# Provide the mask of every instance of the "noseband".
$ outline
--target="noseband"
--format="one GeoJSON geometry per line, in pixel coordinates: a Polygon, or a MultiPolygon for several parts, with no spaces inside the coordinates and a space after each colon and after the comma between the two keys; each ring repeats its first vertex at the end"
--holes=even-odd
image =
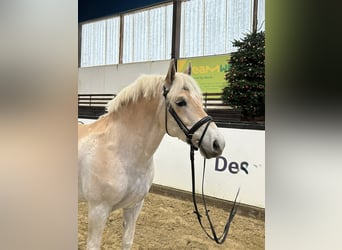
{"type": "Polygon", "coordinates": [[[167,124],[167,110],[170,113],[177,123],[179,127],[183,132],[187,138],[187,141],[190,145],[191,175],[192,173],[192,194],[193,202],[195,210],[194,212],[197,216],[197,218],[202,229],[209,238],[214,241],[218,244],[221,244],[225,241],[228,234],[230,225],[237,211],[236,202],[239,193],[239,189],[236,196],[228,218],[222,234],[221,236],[217,236],[215,229],[209,215],[209,211],[207,208],[205,199],[204,194],[204,179],[206,162],[204,157],[203,171],[202,182],[202,199],[205,211],[206,216],[211,230],[211,234],[208,233],[202,223],[202,216],[199,212],[196,200],[195,191],[195,174],[194,155],[194,151],[200,148],[203,138],[210,124],[214,119],[210,116],[206,116],[201,119],[197,122],[189,129],[180,118],[172,107],[170,103],[167,102],[167,95],[170,91],[163,85],[163,94],[165,101],[165,126],[166,132],[170,135],[168,131],[167,124]],[[206,124],[202,134],[198,143],[198,147],[195,147],[192,141],[192,137],[195,132],[204,124],[206,124]]]}
{"type": "Polygon", "coordinates": [[[213,120],[213,118],[212,117],[208,115],[204,117],[197,122],[189,129],[188,128],[180,118],[175,111],[170,103],[167,102],[167,94],[169,93],[169,89],[168,88],[167,90],[165,86],[163,86],[163,95],[165,99],[165,125],[166,133],[170,135],[168,131],[167,120],[167,110],[170,113],[177,123],[179,127],[183,132],[185,135],[187,139],[187,143],[190,144],[193,149],[196,150],[200,147],[205,134],[210,124],[213,120]],[[197,146],[197,147],[193,144],[192,139],[193,136],[196,131],[205,124],[206,124],[197,146]]]}

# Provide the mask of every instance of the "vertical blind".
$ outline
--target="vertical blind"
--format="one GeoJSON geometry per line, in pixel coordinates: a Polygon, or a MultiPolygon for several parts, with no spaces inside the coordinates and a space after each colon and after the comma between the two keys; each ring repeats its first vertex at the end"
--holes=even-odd
{"type": "Polygon", "coordinates": [[[172,27],[172,4],[160,7],[125,15],[124,18],[123,51],[123,63],[124,63],[159,60],[169,59],[171,55],[172,27]]]}
{"type": "Polygon", "coordinates": [[[191,1],[182,2],[181,25],[181,34],[180,57],[191,57],[230,53],[236,50],[231,44],[232,41],[236,39],[240,39],[247,33],[252,32],[253,8],[253,0],[189,0],[191,1]]]}
{"type": "Polygon", "coordinates": [[[265,31],[265,0],[258,0],[258,8],[257,17],[258,21],[257,26],[258,31],[265,31]]]}
{"type": "MultiPolygon", "coordinates": [[[[252,31],[253,9],[253,0],[191,0],[182,2],[180,40],[180,58],[192,57],[231,53],[237,50],[232,45],[232,41],[243,38],[245,34],[252,31]]],[[[171,59],[172,26],[173,4],[169,4],[124,15],[123,40],[122,63],[127,63],[171,59]]],[[[120,17],[114,17],[109,19],[83,24],[82,28],[81,51],[81,67],[85,67],[119,63],[120,31],[120,17]]],[[[265,0],[258,0],[258,11],[257,15],[258,21],[258,31],[265,30],[265,0]]]]}
{"type": "Polygon", "coordinates": [[[117,64],[119,60],[119,51],[120,29],[120,18],[118,17],[108,19],[94,22],[82,25],[81,53],[81,67],[85,67],[101,65],[110,64],[117,64]]]}

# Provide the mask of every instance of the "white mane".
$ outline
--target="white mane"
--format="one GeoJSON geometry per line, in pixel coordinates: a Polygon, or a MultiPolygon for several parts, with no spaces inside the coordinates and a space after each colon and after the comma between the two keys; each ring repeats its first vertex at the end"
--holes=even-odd
{"type": "Polygon", "coordinates": [[[156,92],[156,89],[158,89],[158,85],[163,81],[163,76],[153,75],[143,75],[138,78],[133,83],[121,90],[117,96],[112,100],[108,104],[107,109],[108,113],[116,112],[122,107],[132,102],[133,103],[137,102],[140,97],[143,97],[149,99],[155,96],[156,92]]]}
{"type": "MultiPolygon", "coordinates": [[[[139,99],[141,97],[148,99],[154,98],[157,94],[162,96],[162,87],[165,83],[165,76],[161,75],[142,75],[136,79],[133,83],[129,85],[119,92],[119,94],[112,100],[108,103],[107,108],[108,113],[118,112],[121,108],[131,103],[136,103],[139,99]]],[[[202,98],[201,91],[196,83],[192,78],[185,74],[181,73],[176,73],[175,78],[168,96],[170,100],[174,99],[177,93],[182,89],[187,89],[196,96],[202,98]]]]}

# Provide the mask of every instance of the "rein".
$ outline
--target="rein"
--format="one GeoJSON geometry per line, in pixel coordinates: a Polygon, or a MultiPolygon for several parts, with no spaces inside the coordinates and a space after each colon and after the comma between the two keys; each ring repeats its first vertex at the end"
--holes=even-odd
{"type": "Polygon", "coordinates": [[[236,200],[238,196],[240,189],[239,189],[237,193],[232,207],[228,218],[222,234],[218,237],[212,222],[209,215],[209,211],[206,204],[204,193],[204,180],[206,163],[206,159],[204,158],[203,168],[202,183],[202,194],[201,194],[205,212],[211,231],[212,235],[209,234],[204,227],[201,220],[202,216],[199,212],[198,210],[195,193],[195,172],[194,155],[194,151],[195,149],[191,147],[190,152],[191,167],[192,177],[192,194],[193,202],[195,210],[194,212],[197,216],[197,218],[202,229],[209,238],[214,241],[218,244],[222,244],[225,241],[229,231],[230,225],[237,211],[236,200]]]}
{"type": "Polygon", "coordinates": [[[204,158],[203,168],[202,183],[202,199],[205,211],[206,216],[209,224],[212,235],[207,232],[202,223],[202,216],[199,211],[198,208],[195,193],[195,173],[194,152],[200,148],[203,138],[210,124],[213,120],[212,116],[207,116],[203,118],[197,122],[189,129],[187,127],[177,114],[170,104],[167,105],[167,99],[166,99],[169,89],[166,89],[164,85],[163,90],[163,94],[165,101],[165,124],[166,132],[169,134],[167,126],[167,110],[170,113],[177,123],[180,128],[187,137],[187,141],[190,145],[190,158],[191,164],[192,186],[192,195],[194,207],[195,211],[194,212],[197,216],[197,218],[202,229],[209,238],[214,241],[218,244],[221,244],[225,241],[229,231],[230,225],[237,211],[236,200],[238,196],[240,188],[237,193],[226,224],[223,231],[222,235],[218,237],[211,220],[209,215],[209,211],[206,204],[204,193],[204,179],[205,173],[206,159],[204,158]],[[195,132],[204,124],[206,126],[201,136],[197,148],[192,142],[192,137],[195,132]]]}

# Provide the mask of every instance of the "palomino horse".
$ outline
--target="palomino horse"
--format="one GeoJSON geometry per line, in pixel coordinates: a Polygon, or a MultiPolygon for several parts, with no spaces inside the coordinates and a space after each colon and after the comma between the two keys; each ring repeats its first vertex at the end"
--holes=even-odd
{"type": "MultiPolygon", "coordinates": [[[[201,91],[193,78],[185,73],[176,73],[173,59],[166,76],[156,75],[147,75],[139,77],[135,82],[121,91],[116,98],[111,101],[108,106],[108,113],[93,123],[85,125],[79,125],[78,132],[79,198],[88,201],[88,227],[87,250],[100,249],[103,230],[110,212],[119,208],[123,208],[123,230],[122,249],[131,249],[134,237],[136,220],[143,205],[144,199],[151,186],[154,174],[153,156],[166,132],[171,136],[176,137],[200,149],[201,154],[207,158],[215,157],[221,154],[225,145],[225,141],[214,123],[208,117],[203,108],[201,91]],[[176,121],[170,110],[177,114],[180,121],[176,121]],[[191,136],[185,134],[184,129],[191,132],[191,136]]],[[[191,72],[190,65],[187,71],[191,72]]]]}

